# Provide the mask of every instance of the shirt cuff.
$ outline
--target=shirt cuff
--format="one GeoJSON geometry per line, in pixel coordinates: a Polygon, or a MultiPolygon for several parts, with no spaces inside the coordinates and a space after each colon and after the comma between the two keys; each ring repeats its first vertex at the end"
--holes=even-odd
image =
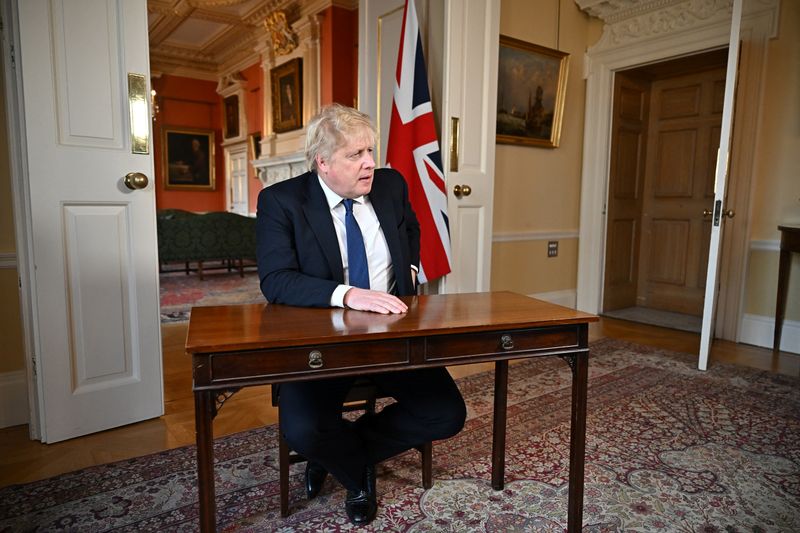
{"type": "Polygon", "coordinates": [[[338,285],[334,291],[331,296],[330,303],[331,307],[337,307],[344,308],[344,297],[347,291],[352,287],[348,285],[338,285]]]}
{"type": "Polygon", "coordinates": [[[410,265],[411,269],[418,273],[419,273],[419,268],[415,265],[411,264],[413,265],[410,265]]]}

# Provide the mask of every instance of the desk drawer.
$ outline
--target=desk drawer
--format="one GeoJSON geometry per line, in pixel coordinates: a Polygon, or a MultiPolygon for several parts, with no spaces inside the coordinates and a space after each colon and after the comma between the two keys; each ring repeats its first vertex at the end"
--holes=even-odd
{"type": "Polygon", "coordinates": [[[211,354],[210,381],[215,382],[233,381],[244,376],[251,378],[262,378],[270,376],[285,376],[303,374],[328,373],[332,370],[344,370],[407,363],[409,356],[408,340],[388,340],[371,342],[312,346],[220,354],[211,354]]]}
{"type": "Polygon", "coordinates": [[[425,357],[426,361],[437,361],[450,359],[471,358],[487,355],[493,355],[505,353],[510,354],[528,352],[534,352],[538,350],[552,351],[564,348],[575,348],[578,344],[578,328],[573,326],[560,326],[547,328],[461,335],[446,335],[429,337],[426,342],[425,357]]]}

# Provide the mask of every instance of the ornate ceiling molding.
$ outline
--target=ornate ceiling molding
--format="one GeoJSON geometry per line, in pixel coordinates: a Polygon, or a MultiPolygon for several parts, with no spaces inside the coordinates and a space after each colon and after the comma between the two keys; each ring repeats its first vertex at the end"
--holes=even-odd
{"type": "MultiPolygon", "coordinates": [[[[256,51],[266,46],[273,48],[275,43],[264,22],[276,12],[284,12],[287,24],[287,33],[298,33],[301,40],[307,37],[303,33],[308,17],[313,17],[322,11],[333,6],[349,9],[357,9],[359,0],[263,0],[256,2],[252,0],[148,0],[151,71],[168,74],[173,72],[201,72],[203,79],[221,76],[245,64],[250,57],[254,63],[261,59],[256,51]],[[209,39],[209,23],[218,24],[219,32],[213,31],[214,38],[209,39]]],[[[286,53],[284,48],[279,54],[286,53]]]]}

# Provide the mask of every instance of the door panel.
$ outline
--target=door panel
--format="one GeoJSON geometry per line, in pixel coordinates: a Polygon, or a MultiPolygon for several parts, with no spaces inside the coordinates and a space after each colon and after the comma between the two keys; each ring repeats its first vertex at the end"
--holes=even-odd
{"type": "Polygon", "coordinates": [[[626,73],[618,73],[615,80],[614,116],[612,126],[612,147],[610,173],[610,188],[608,202],[608,217],[603,306],[604,311],[636,306],[640,241],[640,222],[642,203],[642,192],[646,154],[647,119],[649,112],[649,81],[637,79],[626,73]]]}
{"type": "Polygon", "coordinates": [[[448,214],[450,219],[452,242],[452,273],[446,277],[445,291],[449,293],[486,291],[490,289],[495,147],[498,49],[499,51],[499,3],[486,0],[465,2],[448,2],[445,17],[444,95],[442,117],[442,152],[445,156],[445,172],[448,191],[448,214]],[[467,186],[472,190],[469,195],[455,195],[454,190],[455,185],[467,186]]]}
{"type": "Polygon", "coordinates": [[[149,74],[146,0],[55,0],[17,2],[20,45],[18,63],[24,89],[24,119],[35,279],[33,312],[40,396],[41,440],[52,442],[157,416],[163,413],[153,166],[151,155],[132,154],[127,91],[128,73],[149,74]],[[144,190],[129,190],[123,183],[125,174],[138,171],[151,178],[144,190]]]}
{"type": "Polygon", "coordinates": [[[227,148],[225,150],[227,165],[227,179],[229,184],[229,211],[240,215],[247,216],[249,208],[248,201],[247,176],[247,148],[245,143],[237,147],[227,148]]]}
{"type": "Polygon", "coordinates": [[[643,234],[638,301],[642,306],[698,316],[702,315],[710,227],[704,219],[703,210],[712,208],[715,142],[719,137],[721,117],[719,102],[719,84],[725,81],[725,68],[717,68],[705,71],[653,81],[648,137],[648,153],[653,154],[646,166],[645,192],[643,202],[642,230],[643,234]]]}

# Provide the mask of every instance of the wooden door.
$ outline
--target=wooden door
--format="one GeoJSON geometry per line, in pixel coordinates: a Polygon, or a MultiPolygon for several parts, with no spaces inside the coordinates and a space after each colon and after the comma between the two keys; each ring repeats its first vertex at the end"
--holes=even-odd
{"type": "Polygon", "coordinates": [[[53,442],[161,415],[163,402],[152,147],[147,154],[132,153],[132,128],[150,135],[147,12],[146,0],[18,0],[15,9],[19,39],[16,74],[24,86],[20,129],[25,135],[19,143],[26,165],[34,274],[32,302],[41,440],[53,442]],[[123,183],[126,173],[144,173],[150,181],[142,190],[132,190],[123,183]],[[130,73],[139,74],[144,98],[129,101],[130,73]]]}
{"type": "Polygon", "coordinates": [[[702,213],[713,208],[716,155],[719,144],[726,71],[723,67],[708,71],[678,76],[653,82],[647,148],[648,153],[643,204],[641,253],[638,298],[642,306],[698,316],[702,316],[712,217],[702,213]]]}
{"type": "Polygon", "coordinates": [[[615,78],[608,202],[607,237],[604,277],[603,311],[636,306],[641,228],[642,202],[645,170],[650,89],[650,80],[639,79],[628,73],[618,73],[615,78]]]}

